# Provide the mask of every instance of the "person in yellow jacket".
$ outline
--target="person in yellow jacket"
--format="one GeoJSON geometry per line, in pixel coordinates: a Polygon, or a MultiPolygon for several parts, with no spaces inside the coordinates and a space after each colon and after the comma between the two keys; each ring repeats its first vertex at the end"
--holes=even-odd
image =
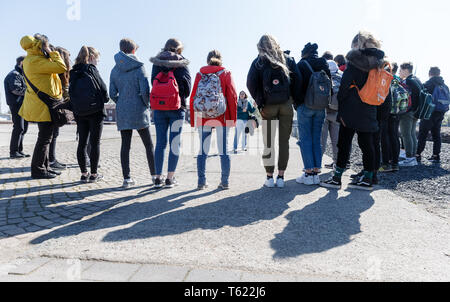
{"type": "Polygon", "coordinates": [[[27,89],[23,104],[18,114],[28,122],[36,122],[39,128],[38,139],[34,151],[31,167],[31,175],[33,179],[52,179],[61,173],[49,169],[49,147],[52,137],[54,128],[48,107],[38,96],[30,86],[28,80],[41,91],[54,98],[61,99],[63,95],[63,91],[61,81],[58,75],[67,71],[66,65],[58,52],[54,51],[50,48],[48,38],[43,35],[37,34],[33,36],[26,36],[22,38],[20,43],[22,48],[28,53],[23,63],[23,71],[27,79],[27,89]]]}

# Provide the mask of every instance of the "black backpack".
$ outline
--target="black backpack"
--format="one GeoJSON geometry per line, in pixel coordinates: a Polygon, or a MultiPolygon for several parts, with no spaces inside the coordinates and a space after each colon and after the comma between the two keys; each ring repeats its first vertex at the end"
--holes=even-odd
{"type": "Polygon", "coordinates": [[[303,60],[311,72],[312,74],[308,85],[307,92],[305,98],[305,104],[309,109],[314,110],[324,110],[330,105],[332,101],[331,95],[332,86],[332,82],[325,71],[315,72],[307,60],[303,60]]]}
{"type": "Polygon", "coordinates": [[[269,63],[263,70],[263,84],[265,104],[268,105],[275,105],[284,104],[288,102],[290,98],[290,79],[285,74],[281,68],[274,69],[269,63]]]}
{"type": "Polygon", "coordinates": [[[101,88],[94,75],[89,71],[89,70],[85,69],[80,71],[75,71],[71,78],[71,82],[69,90],[70,99],[74,114],[81,116],[87,116],[98,112],[104,110],[104,101],[101,95],[101,88]]]}

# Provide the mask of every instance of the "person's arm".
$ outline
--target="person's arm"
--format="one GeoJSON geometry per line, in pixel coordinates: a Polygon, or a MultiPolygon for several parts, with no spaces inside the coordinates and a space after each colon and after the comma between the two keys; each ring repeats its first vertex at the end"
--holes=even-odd
{"type": "Polygon", "coordinates": [[[303,78],[296,63],[294,59],[290,59],[292,60],[289,60],[289,65],[288,67],[291,72],[291,93],[296,108],[299,106],[302,98],[301,94],[303,83],[303,78]]]}
{"type": "Polygon", "coordinates": [[[250,101],[248,101],[248,109],[247,109],[249,113],[253,114],[256,110],[256,108],[252,105],[250,101]]]}
{"type": "Polygon", "coordinates": [[[24,96],[26,91],[26,85],[25,83],[22,75],[18,73],[16,73],[10,80],[8,84],[8,90],[13,94],[17,96],[24,96]]]}
{"type": "Polygon", "coordinates": [[[238,97],[235,86],[232,76],[231,72],[227,72],[226,77],[226,84],[227,82],[226,89],[226,96],[228,108],[226,117],[228,121],[232,121],[233,123],[233,127],[236,123],[237,117],[237,103],[238,97]]]}
{"type": "Polygon", "coordinates": [[[103,80],[97,68],[95,68],[93,69],[94,75],[100,87],[101,95],[103,99],[104,103],[108,103],[110,99],[108,93],[108,89],[106,84],[103,80]]]}
{"type": "Polygon", "coordinates": [[[262,93],[262,87],[261,78],[259,70],[257,70],[256,66],[257,58],[252,64],[248,74],[247,81],[247,87],[252,97],[255,101],[258,107],[258,109],[262,109],[263,105],[264,106],[263,102],[262,93]]]}
{"type": "Polygon", "coordinates": [[[195,115],[193,103],[194,103],[194,98],[195,98],[198,86],[198,84],[201,78],[201,74],[197,74],[195,81],[190,99],[190,115],[191,127],[195,127],[195,123],[196,117],[195,115]]]}
{"type": "Polygon", "coordinates": [[[422,88],[414,79],[410,78],[408,79],[407,80],[407,85],[410,87],[411,91],[412,111],[416,111],[418,109],[420,102],[420,93],[422,88]]]}
{"type": "Polygon", "coordinates": [[[182,90],[181,90],[183,94],[182,97],[187,98],[189,97],[191,93],[192,84],[191,80],[192,81],[190,73],[188,67],[183,67],[182,70],[182,80],[181,82],[182,90]]]}
{"type": "Polygon", "coordinates": [[[115,69],[113,69],[111,73],[110,80],[109,94],[112,100],[116,103],[118,102],[119,92],[115,82],[115,69]]]}
{"type": "Polygon", "coordinates": [[[341,104],[348,98],[350,91],[350,86],[353,85],[353,81],[351,72],[347,69],[344,73],[342,77],[341,83],[337,97],[338,99],[339,107],[341,107],[341,104]]]}
{"type": "Polygon", "coordinates": [[[50,52],[50,59],[45,59],[39,60],[35,63],[33,65],[33,69],[36,70],[36,73],[47,74],[59,74],[64,73],[68,70],[63,60],[60,55],[58,51],[52,51],[54,52],[50,52]]]}
{"type": "Polygon", "coordinates": [[[147,108],[150,108],[150,86],[149,84],[147,75],[144,67],[141,67],[138,72],[138,79],[139,83],[140,95],[144,104],[147,108]]]}

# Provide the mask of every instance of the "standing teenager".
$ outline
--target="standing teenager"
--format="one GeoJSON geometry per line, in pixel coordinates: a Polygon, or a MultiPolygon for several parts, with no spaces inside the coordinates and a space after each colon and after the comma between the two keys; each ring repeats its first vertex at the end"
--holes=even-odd
{"type": "Polygon", "coordinates": [[[49,107],[40,98],[34,88],[38,89],[41,95],[45,94],[55,100],[61,100],[63,97],[63,91],[61,81],[58,75],[67,71],[66,65],[58,52],[50,47],[48,39],[45,35],[36,34],[35,36],[26,36],[22,38],[20,43],[22,47],[27,53],[27,55],[23,62],[23,67],[24,75],[28,86],[22,106],[18,114],[28,122],[36,122],[39,128],[38,139],[33,154],[31,166],[31,175],[33,179],[54,179],[59,173],[52,170],[49,166],[49,147],[52,139],[54,126],[51,116],[49,107]]]}
{"type": "Polygon", "coordinates": [[[130,166],[130,152],[133,130],[137,130],[145,147],[148,165],[153,181],[155,180],[155,170],[154,147],[150,131],[150,89],[147,75],[143,64],[135,55],[138,48],[137,44],[131,39],[123,39],[120,43],[120,52],[115,55],[115,59],[116,65],[111,73],[110,86],[110,93],[111,97],[116,104],[117,120],[117,126],[122,138],[121,157],[121,162],[124,180],[123,187],[127,188],[135,185],[135,180],[131,177],[130,166]]]}
{"type": "Polygon", "coordinates": [[[284,179],[289,159],[289,141],[292,131],[293,117],[294,113],[293,108],[293,104],[299,105],[301,97],[302,78],[294,59],[284,52],[275,38],[270,35],[263,35],[257,46],[258,52],[258,56],[252,63],[248,76],[247,83],[247,87],[250,93],[257,104],[263,120],[263,136],[264,146],[263,163],[266,171],[267,177],[264,185],[269,188],[279,187],[284,189],[285,183],[284,179]],[[275,138],[277,125],[279,129],[279,143],[278,176],[276,182],[274,178],[275,164],[275,138]]]}
{"type": "Polygon", "coordinates": [[[245,153],[247,151],[248,139],[248,134],[246,133],[246,129],[248,122],[251,118],[251,114],[253,114],[256,110],[252,104],[248,99],[247,95],[243,90],[239,96],[237,107],[237,115],[236,128],[234,142],[234,153],[237,154],[238,150],[238,146],[241,141],[242,149],[245,153]]]}
{"type": "Polygon", "coordinates": [[[155,188],[159,189],[163,187],[172,188],[178,184],[175,174],[180,154],[181,138],[186,112],[186,99],[189,97],[191,88],[191,78],[188,67],[189,61],[181,55],[184,48],[182,43],[177,39],[169,39],[162,50],[157,56],[150,59],[150,61],[153,65],[151,81],[153,85],[151,94],[153,99],[152,108],[153,112],[157,138],[155,154],[155,163],[156,171],[155,188]],[[164,185],[162,175],[165,151],[169,142],[170,148],[168,163],[168,173],[164,185]],[[169,87],[164,83],[170,83],[169,87]],[[169,94],[167,94],[167,89],[169,89],[169,94]]]}
{"type": "Polygon", "coordinates": [[[231,167],[230,159],[227,146],[229,129],[235,125],[237,117],[237,95],[233,80],[230,72],[223,67],[222,57],[219,51],[213,50],[208,54],[207,61],[208,65],[202,68],[196,77],[191,97],[190,107],[191,121],[191,127],[197,126],[199,130],[200,144],[200,151],[197,159],[198,181],[198,189],[202,190],[208,187],[206,179],[206,162],[210,148],[213,129],[216,131],[218,148],[221,161],[222,174],[219,189],[225,190],[229,189],[229,179],[231,167]]]}
{"type": "Polygon", "coordinates": [[[82,174],[81,181],[93,183],[103,180],[103,176],[97,172],[100,155],[100,142],[103,129],[103,122],[106,115],[104,104],[109,102],[109,98],[106,85],[102,79],[96,67],[98,63],[100,54],[95,48],[91,47],[83,46],[80,51],[73,67],[70,73],[70,89],[69,89],[71,104],[75,117],[79,131],[79,137],[77,153],[78,163],[82,174]],[[88,138],[91,146],[90,153],[90,175],[87,169],[87,152],[88,138]]]}

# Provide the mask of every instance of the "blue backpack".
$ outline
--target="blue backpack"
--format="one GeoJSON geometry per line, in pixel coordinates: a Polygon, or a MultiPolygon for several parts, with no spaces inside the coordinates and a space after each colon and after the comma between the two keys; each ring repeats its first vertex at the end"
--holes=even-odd
{"type": "Polygon", "coordinates": [[[449,111],[450,100],[450,96],[449,89],[446,85],[440,85],[435,87],[433,94],[433,101],[436,107],[435,106],[435,111],[441,112],[445,112],[449,111]]]}

